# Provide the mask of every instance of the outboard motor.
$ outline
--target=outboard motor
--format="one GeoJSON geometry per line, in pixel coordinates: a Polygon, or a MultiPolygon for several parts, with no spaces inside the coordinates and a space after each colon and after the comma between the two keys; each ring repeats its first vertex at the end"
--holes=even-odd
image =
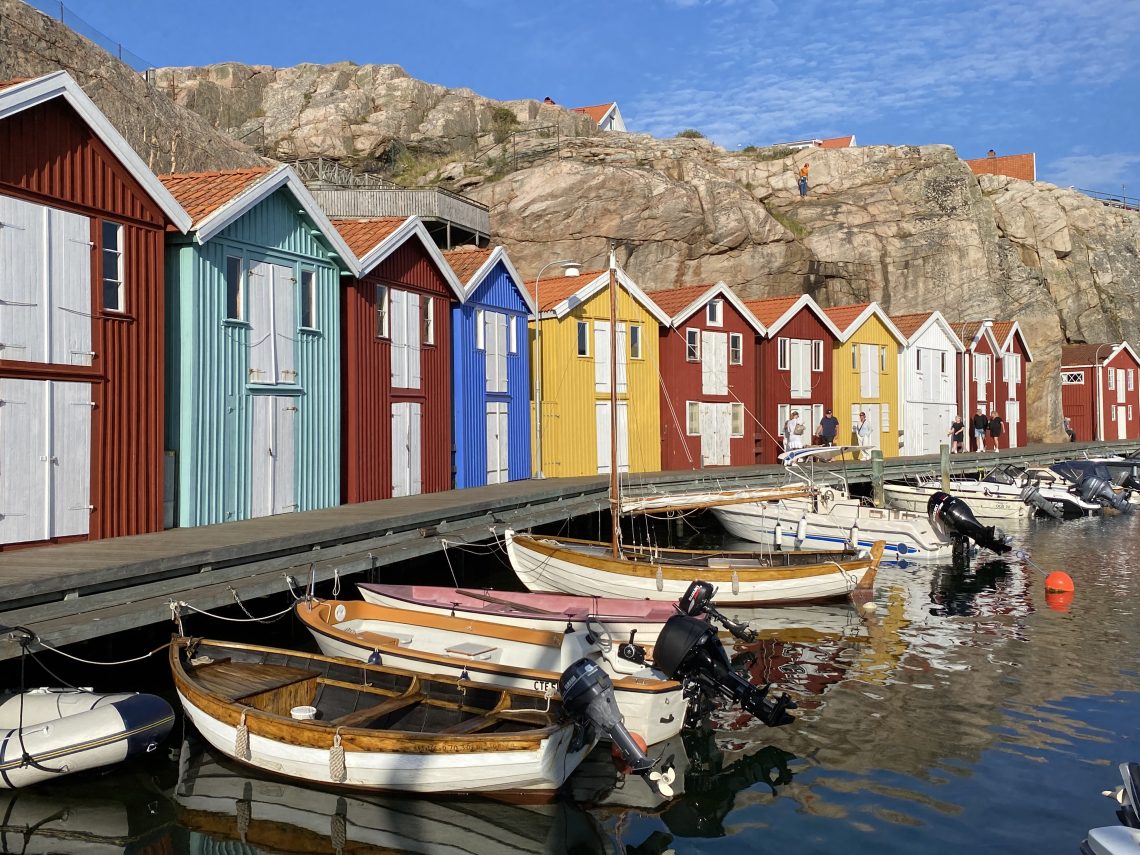
{"type": "Polygon", "coordinates": [[[1028,505],[1055,519],[1062,519],[1064,515],[1063,511],[1046,498],[1040,494],[1039,489],[1035,486],[1031,485],[1027,485],[1021,489],[1020,497],[1023,502],[1028,505]]]}
{"type": "Polygon", "coordinates": [[[1140,477],[1134,472],[1128,474],[1120,481],[1120,485],[1127,491],[1135,491],[1140,490],[1140,477]]]}
{"type": "Polygon", "coordinates": [[[983,526],[976,518],[966,502],[943,491],[937,491],[930,498],[927,505],[928,515],[932,522],[939,522],[950,532],[957,537],[973,541],[980,546],[999,554],[1011,551],[1010,538],[999,528],[992,526],[983,526]]]}
{"type": "Polygon", "coordinates": [[[691,583],[676,605],[679,611],[683,614],[698,618],[702,615],[706,615],[729,631],[736,638],[747,643],[756,641],[756,632],[742,623],[729,619],[718,611],[712,603],[716,590],[712,584],[701,580],[696,580],[691,583]]]}
{"type": "Polygon", "coordinates": [[[678,614],[669,618],[661,632],[654,647],[654,667],[673,679],[682,681],[690,698],[690,704],[687,724],[698,725],[713,708],[713,699],[718,696],[729,699],[770,727],[790,724],[795,719],[786,711],[798,705],[785,693],[775,699],[767,697],[771,685],[755,686],[732,670],[728,656],[717,635],[717,630],[707,622],[686,614],[678,614]]]}
{"type": "Polygon", "coordinates": [[[1078,484],[1078,488],[1081,498],[1085,501],[1091,503],[1098,503],[1105,507],[1111,507],[1122,513],[1131,513],[1131,505],[1127,498],[1115,493],[1107,481],[1095,475],[1088,474],[1082,477],[1078,484]]]}

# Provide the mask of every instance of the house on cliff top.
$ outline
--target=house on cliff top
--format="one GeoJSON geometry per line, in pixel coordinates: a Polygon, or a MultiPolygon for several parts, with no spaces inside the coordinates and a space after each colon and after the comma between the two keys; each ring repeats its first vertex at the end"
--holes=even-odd
{"type": "Polygon", "coordinates": [[[974,174],[983,174],[1000,175],[1023,180],[1036,181],[1035,153],[1028,153],[999,156],[991,148],[986,157],[964,160],[974,174]]]}
{"type": "Polygon", "coordinates": [[[572,111],[585,114],[595,121],[601,130],[626,132],[626,127],[617,102],[613,101],[603,104],[570,108],[572,111]]]}

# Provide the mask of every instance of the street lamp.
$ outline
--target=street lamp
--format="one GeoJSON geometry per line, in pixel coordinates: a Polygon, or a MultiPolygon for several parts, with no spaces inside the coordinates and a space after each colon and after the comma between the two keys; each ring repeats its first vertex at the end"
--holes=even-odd
{"type": "Polygon", "coordinates": [[[535,353],[536,357],[535,374],[535,426],[537,465],[536,478],[543,478],[542,431],[542,387],[541,310],[539,283],[546,269],[557,266],[563,268],[565,276],[575,277],[579,275],[581,266],[578,262],[566,259],[549,262],[540,269],[535,281],[535,296],[536,342],[535,353]]]}

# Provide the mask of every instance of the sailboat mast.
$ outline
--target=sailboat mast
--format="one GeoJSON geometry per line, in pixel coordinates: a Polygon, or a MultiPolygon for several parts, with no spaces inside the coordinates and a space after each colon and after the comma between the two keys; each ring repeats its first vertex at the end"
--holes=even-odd
{"type": "Polygon", "coordinates": [[[610,302],[610,441],[611,450],[610,473],[610,499],[612,528],[611,533],[611,546],[613,558],[618,558],[620,554],[619,546],[620,524],[620,504],[618,474],[618,435],[617,362],[617,350],[619,343],[617,320],[616,260],[614,245],[611,241],[609,259],[609,276],[608,283],[610,302]]]}

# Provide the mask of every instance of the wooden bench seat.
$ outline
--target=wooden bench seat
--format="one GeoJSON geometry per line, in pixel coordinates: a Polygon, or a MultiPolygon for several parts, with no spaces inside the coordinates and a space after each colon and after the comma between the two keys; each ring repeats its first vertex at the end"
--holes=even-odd
{"type": "Polygon", "coordinates": [[[233,702],[252,696],[272,691],[319,676],[319,672],[314,670],[267,664],[234,662],[228,660],[194,667],[190,673],[193,679],[209,692],[233,702]]]}
{"type": "Polygon", "coordinates": [[[362,727],[372,721],[396,711],[416,704],[426,699],[425,695],[419,691],[414,693],[391,698],[379,703],[333,719],[330,723],[334,725],[348,727],[362,727]]]}

